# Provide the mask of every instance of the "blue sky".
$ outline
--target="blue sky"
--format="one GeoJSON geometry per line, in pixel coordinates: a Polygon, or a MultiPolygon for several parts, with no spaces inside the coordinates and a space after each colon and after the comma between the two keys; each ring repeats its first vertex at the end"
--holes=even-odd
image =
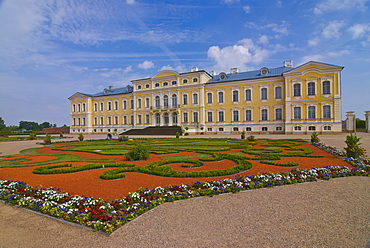
{"type": "Polygon", "coordinates": [[[364,120],[364,111],[370,109],[370,0],[330,0],[308,1],[280,0],[162,0],[88,0],[0,0],[0,115],[7,125],[18,125],[19,121],[49,122],[58,125],[69,124],[69,97],[76,92],[97,93],[110,85],[120,87],[129,84],[131,80],[150,77],[162,69],[172,69],[182,73],[194,66],[206,71],[229,72],[230,68],[238,67],[240,71],[258,69],[265,66],[270,68],[283,66],[283,60],[293,60],[295,67],[311,60],[344,66],[342,73],[343,120],[347,111],[356,111],[356,116],[364,120]]]}

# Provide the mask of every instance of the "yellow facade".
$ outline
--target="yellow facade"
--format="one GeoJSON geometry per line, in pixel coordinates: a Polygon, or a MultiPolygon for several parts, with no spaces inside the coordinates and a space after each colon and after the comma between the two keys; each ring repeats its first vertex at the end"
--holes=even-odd
{"type": "Polygon", "coordinates": [[[110,87],[102,92],[92,95],[81,93],[77,93],[70,97],[71,115],[71,133],[104,133],[117,131],[119,133],[134,128],[144,128],[150,126],[180,126],[187,129],[189,133],[239,133],[243,131],[250,133],[307,133],[315,131],[322,133],[336,133],[341,132],[341,109],[340,74],[342,67],[316,62],[309,62],[296,68],[287,65],[283,67],[269,69],[264,67],[257,71],[240,73],[235,70],[228,74],[211,75],[205,71],[194,68],[189,72],[183,73],[167,70],[159,72],[150,78],[133,80],[132,85],[116,89],[110,87]]]}

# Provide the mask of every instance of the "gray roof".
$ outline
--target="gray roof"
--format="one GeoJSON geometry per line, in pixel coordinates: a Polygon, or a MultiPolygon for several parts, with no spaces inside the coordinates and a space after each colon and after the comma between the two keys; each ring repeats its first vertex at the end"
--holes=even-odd
{"type": "Polygon", "coordinates": [[[133,87],[130,85],[126,85],[128,86],[118,88],[114,88],[112,89],[106,88],[101,92],[100,92],[93,94],[89,94],[78,92],[76,92],[90,97],[96,97],[103,96],[114,95],[118,94],[131,93],[133,92],[133,87]]]}
{"type": "Polygon", "coordinates": [[[270,77],[277,76],[282,76],[282,74],[286,72],[295,69],[292,67],[279,67],[277,68],[268,68],[268,73],[265,75],[261,75],[261,74],[260,70],[251,71],[234,73],[226,74],[226,78],[222,80],[221,80],[219,75],[215,75],[212,79],[207,82],[207,84],[217,83],[224,82],[235,81],[253,79],[270,77]]]}

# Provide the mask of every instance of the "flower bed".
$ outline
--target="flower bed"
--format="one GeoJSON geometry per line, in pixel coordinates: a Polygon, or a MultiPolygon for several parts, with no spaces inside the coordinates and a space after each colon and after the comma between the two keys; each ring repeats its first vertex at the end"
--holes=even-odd
{"type": "MultiPolygon", "coordinates": [[[[127,177],[122,180],[102,180],[98,178],[104,175],[110,179],[123,177],[122,169],[126,172],[128,168],[143,168],[154,165],[158,167],[169,164],[169,160],[161,160],[159,155],[152,155],[148,161],[129,162],[136,166],[125,164],[126,168],[109,169],[85,162],[74,162],[73,166],[63,163],[58,166],[42,166],[37,170],[68,170],[68,174],[36,175],[31,173],[35,168],[3,168],[1,174],[16,181],[0,180],[0,199],[8,203],[31,209],[59,218],[86,226],[109,234],[122,225],[151,209],[166,202],[200,196],[211,196],[223,193],[233,193],[244,190],[320,180],[346,176],[368,176],[370,171],[370,161],[366,159],[350,160],[351,165],[322,150],[324,149],[336,155],[341,155],[340,151],[323,144],[318,145],[321,149],[315,147],[308,144],[301,144],[301,148],[289,147],[282,148],[283,142],[266,142],[272,147],[280,147],[276,149],[267,149],[263,152],[261,144],[254,146],[258,151],[258,156],[273,153],[285,154],[293,153],[294,157],[281,156],[278,164],[274,159],[271,166],[252,159],[257,156],[244,154],[239,156],[230,154],[241,152],[232,145],[228,153],[224,150],[220,153],[206,152],[200,145],[198,149],[211,157],[202,157],[194,160],[178,159],[170,168],[177,173],[182,171],[173,169],[179,167],[185,173],[214,169],[222,170],[226,167],[230,169],[241,163],[247,162],[252,164],[252,168],[245,171],[239,171],[237,175],[207,178],[178,178],[158,176],[134,172],[127,173],[127,177]],[[310,168],[325,162],[338,165],[319,168],[310,168]],[[43,185],[46,187],[32,187],[21,181],[32,182],[33,185],[43,185]],[[26,180],[16,179],[22,171],[26,180]],[[292,169],[284,166],[289,165],[294,166],[297,162],[298,168],[292,169]],[[181,167],[187,163],[191,168],[181,167]],[[78,195],[89,195],[95,197],[83,197],[78,195]],[[89,169],[81,171],[82,167],[89,169]],[[64,190],[53,188],[60,187],[64,190]]],[[[188,151],[176,153],[176,156],[193,156],[198,153],[188,151]]],[[[89,153],[77,152],[87,157],[89,153]]],[[[102,155],[92,154],[100,159],[102,155]]],[[[111,165],[115,167],[123,164],[111,165]]],[[[175,152],[172,146],[170,151],[175,152]]]]}

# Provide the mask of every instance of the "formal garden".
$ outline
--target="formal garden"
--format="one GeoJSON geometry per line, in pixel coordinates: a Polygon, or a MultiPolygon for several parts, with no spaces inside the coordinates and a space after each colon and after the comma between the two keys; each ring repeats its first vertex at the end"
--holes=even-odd
{"type": "Polygon", "coordinates": [[[346,139],[347,151],[342,151],[319,142],[318,135],[313,134],[310,141],[298,139],[254,139],[253,135],[245,139],[195,139],[191,138],[155,139],[129,139],[123,136],[118,139],[99,140],[64,142],[52,142],[44,139],[44,147],[28,149],[15,156],[0,157],[0,199],[4,202],[33,210],[51,216],[88,227],[94,230],[109,234],[129,221],[163,203],[200,196],[210,196],[226,193],[235,193],[240,191],[298,183],[308,182],[346,176],[368,176],[370,171],[370,162],[358,148],[360,139],[352,135],[346,139]],[[359,158],[348,158],[348,150],[357,150],[361,153],[359,158]],[[358,147],[349,149],[351,144],[358,147]]]}

